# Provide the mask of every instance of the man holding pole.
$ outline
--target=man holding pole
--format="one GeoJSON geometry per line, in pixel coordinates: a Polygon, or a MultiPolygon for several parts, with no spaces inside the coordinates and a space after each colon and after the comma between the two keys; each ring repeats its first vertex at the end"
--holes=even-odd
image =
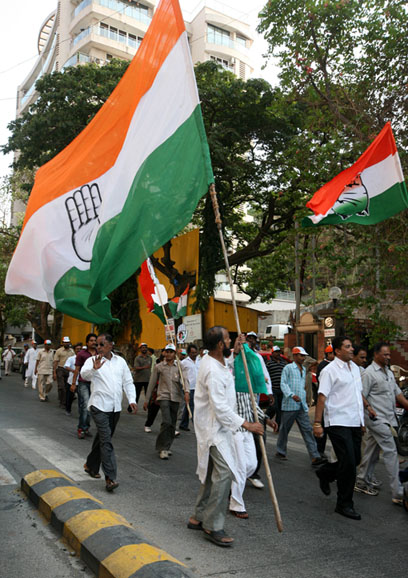
{"type": "Polygon", "coordinates": [[[232,480],[237,478],[237,459],[233,435],[242,427],[248,431],[259,435],[263,435],[264,427],[259,423],[252,423],[239,416],[237,412],[234,379],[224,357],[230,357],[230,337],[225,327],[215,326],[208,331],[205,337],[205,347],[210,351],[201,361],[195,392],[195,430],[197,441],[198,464],[197,471],[201,484],[194,514],[189,520],[187,525],[190,529],[203,530],[206,538],[221,547],[230,547],[234,540],[225,533],[224,526],[229,494],[232,480]]]}
{"type": "Polygon", "coordinates": [[[159,453],[160,459],[167,459],[171,454],[170,449],[175,436],[176,426],[179,404],[183,398],[183,394],[186,405],[189,405],[189,387],[188,380],[182,369],[180,365],[176,363],[176,348],[174,344],[170,343],[164,348],[164,354],[165,360],[155,366],[151,375],[143,409],[146,411],[151,397],[158,380],[157,398],[156,399],[159,403],[162,414],[162,422],[160,431],[156,441],[156,449],[159,453]]]}

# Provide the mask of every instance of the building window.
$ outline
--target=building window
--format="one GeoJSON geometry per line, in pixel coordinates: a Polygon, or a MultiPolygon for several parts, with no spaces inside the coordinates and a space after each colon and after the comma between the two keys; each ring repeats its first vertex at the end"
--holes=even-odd
{"type": "Polygon", "coordinates": [[[234,72],[234,68],[233,64],[228,61],[228,60],[213,56],[212,54],[210,57],[210,59],[216,62],[221,65],[224,69],[234,72]]]}
{"type": "Polygon", "coordinates": [[[233,46],[233,43],[230,37],[230,32],[226,30],[219,28],[209,24],[207,31],[207,39],[208,43],[227,46],[233,46]]]}
{"type": "Polygon", "coordinates": [[[246,38],[242,37],[243,36],[236,35],[236,43],[243,48],[246,48],[246,38]]]}

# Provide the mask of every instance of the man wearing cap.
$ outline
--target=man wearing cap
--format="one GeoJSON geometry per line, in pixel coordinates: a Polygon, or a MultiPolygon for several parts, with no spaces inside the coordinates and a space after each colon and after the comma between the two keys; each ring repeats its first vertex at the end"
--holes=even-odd
{"type": "Polygon", "coordinates": [[[354,510],[353,495],[356,476],[356,470],[361,458],[361,448],[362,428],[364,424],[364,407],[362,393],[362,383],[359,369],[352,360],[353,356],[353,348],[351,340],[345,336],[338,336],[333,339],[332,344],[335,356],[334,360],[325,367],[320,376],[319,393],[313,428],[315,437],[323,436],[322,417],[324,411],[324,419],[325,427],[337,458],[336,462],[324,464],[316,473],[319,479],[321,491],[326,495],[330,494],[330,483],[337,480],[337,499],[336,512],[350,519],[360,520],[361,516],[354,510]]]}
{"type": "Polygon", "coordinates": [[[44,340],[44,349],[40,350],[37,357],[34,373],[38,379],[38,388],[39,398],[41,402],[48,401],[48,393],[51,391],[53,382],[53,361],[54,353],[51,349],[51,340],[44,340]]]}
{"type": "Polygon", "coordinates": [[[288,435],[295,421],[296,421],[305,443],[312,462],[313,467],[321,465],[326,461],[321,457],[316,444],[308,414],[308,406],[306,400],[306,392],[305,388],[306,370],[303,366],[307,353],[303,347],[297,346],[292,349],[293,358],[293,362],[285,366],[282,372],[281,381],[281,387],[283,395],[281,425],[277,445],[277,451],[276,456],[282,460],[287,460],[286,454],[288,435]]]}
{"type": "Polygon", "coordinates": [[[29,379],[31,378],[32,385],[32,389],[36,389],[37,377],[34,373],[35,369],[36,362],[39,351],[37,348],[37,343],[34,339],[32,342],[32,347],[28,351],[25,357],[27,363],[27,367],[25,376],[25,380],[24,384],[27,388],[29,384],[29,379]]]}
{"type": "Polygon", "coordinates": [[[160,459],[167,459],[171,454],[170,449],[175,436],[176,426],[179,404],[184,399],[187,405],[189,402],[189,384],[186,371],[182,368],[185,390],[185,394],[180,374],[179,367],[176,361],[176,347],[172,344],[167,344],[164,350],[164,361],[160,363],[156,364],[151,375],[143,409],[146,411],[151,397],[158,380],[157,395],[156,401],[159,403],[162,415],[162,422],[160,431],[156,441],[156,449],[159,453],[160,459]]]}
{"type": "Polygon", "coordinates": [[[69,372],[64,366],[68,358],[72,357],[74,355],[74,351],[71,347],[70,337],[66,336],[62,340],[62,346],[56,350],[54,355],[53,370],[53,379],[57,381],[58,391],[59,407],[62,409],[66,409],[66,395],[67,383],[69,372]]]}
{"type": "MultiPolygon", "coordinates": [[[[283,369],[287,364],[281,355],[281,350],[279,346],[273,346],[270,359],[266,363],[266,367],[270,375],[274,400],[275,420],[279,428],[281,420],[281,407],[283,395],[281,388],[281,377],[283,369]]],[[[269,414],[268,409],[265,413],[269,414]]]]}
{"type": "Polygon", "coordinates": [[[136,390],[136,402],[137,404],[142,390],[143,388],[145,395],[147,390],[151,374],[152,361],[152,357],[148,353],[148,347],[146,343],[142,343],[139,348],[140,352],[138,356],[135,357],[133,370],[134,378],[134,382],[136,390]]]}

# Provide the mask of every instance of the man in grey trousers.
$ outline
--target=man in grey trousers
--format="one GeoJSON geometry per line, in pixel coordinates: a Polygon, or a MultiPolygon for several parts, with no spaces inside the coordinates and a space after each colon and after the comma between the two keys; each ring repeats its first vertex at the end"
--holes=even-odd
{"type": "Polygon", "coordinates": [[[249,422],[238,414],[234,379],[225,358],[231,355],[229,334],[226,328],[217,325],[207,332],[204,343],[209,353],[203,357],[198,374],[195,396],[195,417],[194,422],[197,444],[198,467],[197,471],[201,484],[194,513],[190,518],[187,525],[191,530],[202,530],[206,538],[221,547],[230,547],[234,540],[224,532],[225,517],[232,480],[239,478],[234,440],[233,436],[241,427],[255,434],[262,435],[264,431],[263,424],[249,422]]]}
{"type": "Polygon", "coordinates": [[[384,464],[387,471],[391,490],[393,503],[402,505],[403,487],[399,479],[399,463],[397,449],[394,441],[391,427],[398,426],[395,414],[395,399],[408,411],[408,403],[395,381],[394,376],[388,366],[390,355],[390,347],[385,343],[379,343],[374,346],[374,360],[365,371],[362,377],[363,389],[363,394],[366,401],[365,408],[372,408],[372,418],[365,421],[367,431],[365,437],[364,454],[359,468],[355,487],[355,491],[371,495],[377,495],[379,484],[374,477],[374,468],[378,460],[379,450],[382,449],[384,464]]]}

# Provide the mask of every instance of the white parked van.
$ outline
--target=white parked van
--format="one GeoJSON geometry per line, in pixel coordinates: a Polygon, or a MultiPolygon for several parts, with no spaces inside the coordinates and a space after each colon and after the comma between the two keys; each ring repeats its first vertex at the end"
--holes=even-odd
{"type": "Polygon", "coordinates": [[[292,328],[290,325],[280,324],[267,325],[263,338],[266,339],[271,337],[277,341],[283,341],[285,334],[289,333],[292,328]]]}

